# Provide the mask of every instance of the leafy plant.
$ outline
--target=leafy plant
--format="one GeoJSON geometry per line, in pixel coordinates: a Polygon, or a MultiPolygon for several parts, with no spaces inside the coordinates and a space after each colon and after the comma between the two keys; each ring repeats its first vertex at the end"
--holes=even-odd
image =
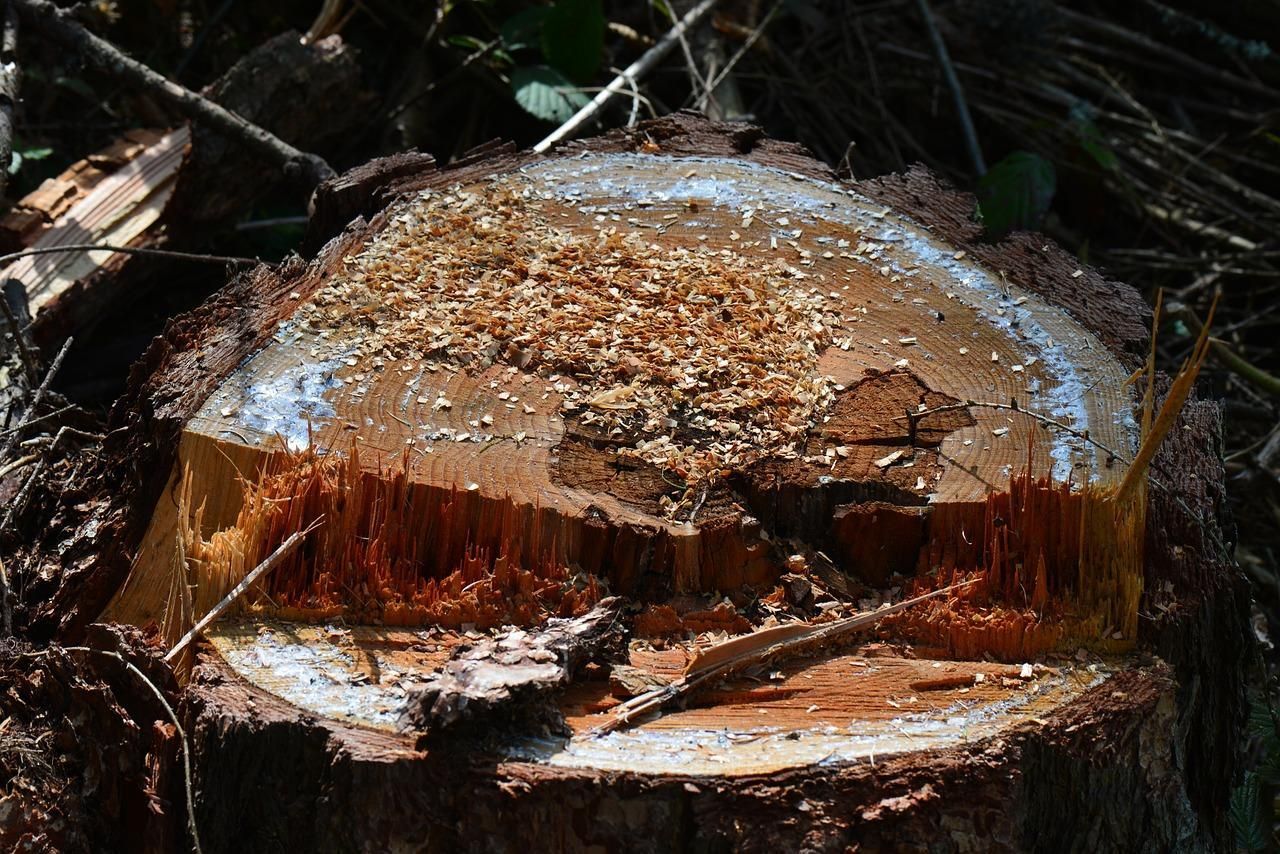
{"type": "Polygon", "coordinates": [[[44,160],[53,154],[53,148],[42,146],[18,146],[13,148],[11,161],[8,167],[8,174],[16,174],[22,167],[25,162],[44,160]]]}
{"type": "Polygon", "coordinates": [[[511,75],[511,86],[517,103],[529,113],[545,121],[561,123],[589,101],[575,83],[588,81],[598,69],[604,45],[605,23],[602,0],[557,0],[552,5],[527,8],[511,17],[500,27],[500,39],[509,55],[537,49],[543,62],[515,67],[511,75]]]}
{"type": "Polygon", "coordinates": [[[1280,785],[1280,729],[1268,698],[1259,690],[1251,694],[1248,732],[1260,749],[1260,755],[1256,767],[1245,772],[1242,782],[1232,793],[1229,806],[1229,816],[1238,850],[1250,852],[1272,850],[1275,841],[1272,826],[1276,818],[1266,801],[1267,794],[1280,785]]]}
{"type": "Polygon", "coordinates": [[[990,237],[999,238],[1014,230],[1039,228],[1056,192],[1056,172],[1052,163],[1040,155],[1026,151],[1016,151],[995,164],[979,181],[976,192],[979,204],[978,213],[990,237]]]}
{"type": "Polygon", "coordinates": [[[589,100],[573,83],[556,70],[547,66],[518,67],[512,72],[511,83],[517,103],[530,114],[547,121],[562,123],[568,119],[589,100]]]}

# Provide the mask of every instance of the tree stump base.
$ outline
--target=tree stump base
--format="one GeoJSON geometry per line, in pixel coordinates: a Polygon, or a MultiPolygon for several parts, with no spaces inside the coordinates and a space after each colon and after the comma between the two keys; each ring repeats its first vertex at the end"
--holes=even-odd
{"type": "Polygon", "coordinates": [[[158,340],[116,418],[123,427],[113,453],[134,463],[103,522],[123,545],[97,551],[78,602],[101,602],[106,618],[180,634],[291,534],[322,521],[188,661],[200,824],[206,851],[288,844],[315,850],[590,848],[620,850],[932,847],[947,850],[1078,850],[1215,847],[1223,838],[1226,771],[1211,758],[1232,745],[1242,706],[1243,601],[1216,543],[1221,479],[1213,412],[1193,402],[1153,467],[1163,487],[1147,495],[1144,467],[1126,478],[1144,437],[1133,375],[1147,350],[1148,311],[1132,291],[1083,268],[1036,234],[984,245],[969,218],[973,203],[918,172],[848,186],[794,148],[683,115],[537,157],[492,147],[446,171],[404,157],[366,167],[318,194],[316,228],[364,213],[312,261],[242,278],[158,340]],[[551,616],[578,616],[612,593],[631,600],[627,660],[588,665],[558,703],[571,736],[520,725],[421,734],[396,727],[406,696],[464,644],[509,625],[532,629],[551,616]],[[882,620],[870,637],[742,673],[663,716],[603,737],[591,732],[626,695],[679,674],[699,648],[771,623],[910,595],[967,582],[950,594],[882,620]]]}

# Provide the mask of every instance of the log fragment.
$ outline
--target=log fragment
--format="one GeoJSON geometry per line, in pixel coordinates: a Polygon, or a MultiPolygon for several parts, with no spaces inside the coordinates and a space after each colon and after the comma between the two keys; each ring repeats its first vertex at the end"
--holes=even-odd
{"type": "MultiPolygon", "coordinates": [[[[278,166],[258,162],[209,129],[181,127],[132,130],[102,150],[76,162],[19,201],[0,223],[0,245],[5,251],[96,243],[148,248],[183,248],[203,244],[209,230],[223,226],[282,180],[278,166]]],[[[335,36],[304,46],[296,32],[285,32],[250,52],[210,86],[204,95],[290,142],[304,142],[330,152],[358,122],[362,105],[366,103],[354,52],[335,36]]],[[[25,284],[41,346],[51,348],[95,322],[126,290],[143,288],[158,265],[130,256],[104,251],[35,256],[12,262],[5,274],[25,284]]]]}

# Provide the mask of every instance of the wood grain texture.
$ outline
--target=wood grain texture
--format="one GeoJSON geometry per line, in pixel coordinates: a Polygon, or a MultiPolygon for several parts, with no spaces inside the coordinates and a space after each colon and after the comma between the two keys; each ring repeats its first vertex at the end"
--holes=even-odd
{"type": "MultiPolygon", "coordinates": [[[[452,571],[468,548],[512,557],[527,568],[550,563],[599,575],[621,592],[705,591],[766,583],[778,570],[762,531],[826,546],[838,539],[832,523],[836,508],[872,499],[939,511],[954,504],[970,515],[955,527],[981,528],[980,503],[1022,465],[1064,481],[1110,483],[1125,467],[1098,448],[1018,412],[981,407],[922,419],[912,436],[903,413],[964,401],[1007,403],[1067,423],[1123,457],[1136,440],[1125,366],[1090,332],[1052,306],[852,190],[743,159],[586,153],[537,161],[493,176],[449,189],[411,192],[362,232],[359,246],[273,334],[273,340],[223,381],[185,426],[177,471],[192,472],[192,509],[205,504],[205,537],[232,525],[239,510],[233,468],[253,480],[275,453],[309,447],[358,455],[369,474],[403,470],[422,520],[446,511],[470,522],[452,547],[422,553],[422,573],[429,579],[452,571]],[[560,253],[610,244],[610,254],[555,270],[577,276],[569,313],[541,299],[554,277],[512,298],[524,266],[545,263],[490,220],[550,235],[560,253]],[[753,415],[751,399],[714,410],[711,402],[792,370],[816,389],[753,415]],[[722,288],[720,317],[689,321],[703,296],[681,305],[681,281],[698,269],[733,276],[752,298],[722,288]],[[473,260],[457,282],[435,261],[405,261],[424,241],[482,241],[494,258],[473,260]],[[795,327],[751,329],[753,301],[776,298],[798,313],[795,327]],[[661,285],[604,287],[652,264],[649,252],[670,260],[661,285]],[[512,287],[473,288],[466,275],[513,279],[512,287]],[[785,435],[757,427],[799,418],[799,430],[785,435]],[[442,300],[462,313],[416,319],[442,300]],[[673,376],[699,396],[677,406],[673,376]],[[636,388],[660,401],[656,409],[631,403],[636,388]],[[588,281],[597,281],[602,301],[589,304],[588,281]],[[481,335],[485,353],[467,350],[470,335],[481,335]],[[759,353],[756,372],[732,373],[759,353]],[[796,335],[808,349],[784,357],[796,335]],[[427,238],[440,220],[456,230],[427,238]],[[624,432],[617,411],[637,412],[624,432]],[[500,256],[505,239],[521,251],[500,256]]],[[[144,579],[171,561],[172,516],[158,513],[135,571],[144,579]]],[[[116,613],[139,621],[158,616],[161,603],[135,601],[116,613]]],[[[854,575],[861,573],[854,551],[836,549],[854,575]]],[[[885,569],[873,561],[864,573],[882,579],[885,569]]]]}

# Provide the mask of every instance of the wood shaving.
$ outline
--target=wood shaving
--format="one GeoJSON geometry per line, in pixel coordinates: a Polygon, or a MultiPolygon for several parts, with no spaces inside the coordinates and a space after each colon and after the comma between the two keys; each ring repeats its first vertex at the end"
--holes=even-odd
{"type": "MultiPolygon", "coordinates": [[[[355,345],[348,362],[377,371],[378,363],[430,361],[475,373],[499,362],[545,377],[564,377],[554,386],[564,413],[590,413],[593,426],[631,441],[621,452],[671,470],[691,484],[795,445],[833,400],[832,380],[817,373],[817,361],[836,324],[824,294],[801,281],[804,274],[780,261],[773,267],[722,248],[657,246],[649,232],[586,224],[575,228],[520,175],[511,175],[470,190],[428,191],[397,204],[386,225],[300,313],[304,323],[355,345]]],[[[453,404],[441,395],[433,408],[448,409],[453,404]]]]}

